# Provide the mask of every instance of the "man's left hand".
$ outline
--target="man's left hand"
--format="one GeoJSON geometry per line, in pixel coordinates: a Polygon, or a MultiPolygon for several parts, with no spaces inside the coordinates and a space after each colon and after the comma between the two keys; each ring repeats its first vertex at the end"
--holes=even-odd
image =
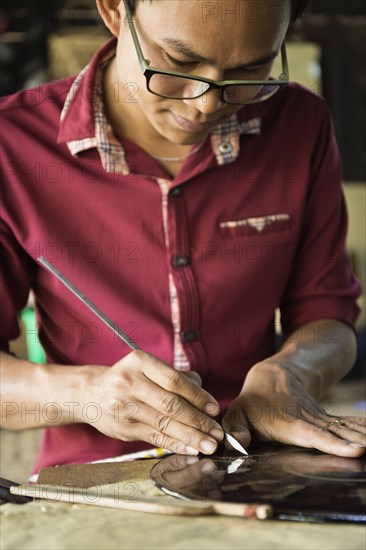
{"type": "Polygon", "coordinates": [[[223,427],[235,436],[244,447],[248,446],[252,436],[261,441],[274,441],[309,448],[314,448],[330,454],[346,457],[358,457],[364,453],[366,444],[366,417],[339,417],[331,415],[306,392],[300,379],[286,368],[276,364],[266,362],[255,365],[249,372],[239,396],[231,403],[223,419],[223,427]]]}

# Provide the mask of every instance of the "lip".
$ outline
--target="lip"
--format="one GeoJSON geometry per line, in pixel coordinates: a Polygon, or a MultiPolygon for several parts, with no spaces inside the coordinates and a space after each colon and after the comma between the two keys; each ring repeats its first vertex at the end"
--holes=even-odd
{"type": "Polygon", "coordinates": [[[195,123],[189,120],[174,113],[172,113],[172,115],[174,119],[178,126],[187,132],[194,133],[201,132],[208,129],[212,124],[207,123],[195,123]]]}

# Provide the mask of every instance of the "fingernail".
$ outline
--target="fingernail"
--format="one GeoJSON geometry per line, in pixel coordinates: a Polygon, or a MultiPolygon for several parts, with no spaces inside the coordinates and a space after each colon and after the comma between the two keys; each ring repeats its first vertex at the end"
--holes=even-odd
{"type": "Polygon", "coordinates": [[[214,452],[217,446],[217,443],[207,439],[206,439],[201,442],[200,447],[205,453],[209,453],[210,454],[214,452]]]}
{"type": "Polygon", "coordinates": [[[213,403],[208,403],[205,407],[205,412],[210,415],[214,415],[218,414],[220,410],[218,406],[219,405],[217,405],[213,403]]]}
{"type": "Polygon", "coordinates": [[[185,449],[188,454],[192,455],[196,455],[200,452],[199,451],[189,446],[186,446],[185,449]]]}
{"type": "Polygon", "coordinates": [[[209,431],[209,434],[215,438],[217,440],[221,442],[224,436],[224,432],[220,429],[218,428],[214,428],[209,431]]]}
{"type": "Polygon", "coordinates": [[[361,444],[355,443],[349,443],[349,446],[356,449],[360,448],[364,448],[366,446],[361,444]]]}

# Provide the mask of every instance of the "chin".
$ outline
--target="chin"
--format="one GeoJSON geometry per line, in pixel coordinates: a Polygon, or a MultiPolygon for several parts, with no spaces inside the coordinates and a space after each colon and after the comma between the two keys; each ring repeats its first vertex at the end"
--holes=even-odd
{"type": "Polygon", "coordinates": [[[173,143],[175,143],[181,145],[193,145],[197,144],[201,142],[206,138],[208,134],[207,133],[203,134],[203,133],[198,135],[198,134],[194,136],[190,135],[191,136],[186,136],[175,139],[172,139],[166,138],[173,143]]]}
{"type": "Polygon", "coordinates": [[[175,127],[168,116],[166,115],[170,113],[170,109],[162,108],[149,113],[145,111],[145,115],[150,124],[161,138],[178,145],[194,145],[199,143],[207,137],[211,129],[195,133],[187,132],[182,129],[175,127]]]}
{"type": "Polygon", "coordinates": [[[163,127],[162,129],[156,128],[159,132],[161,136],[170,142],[179,145],[193,145],[197,144],[201,142],[206,138],[210,131],[199,132],[195,133],[188,133],[183,130],[170,130],[170,131],[163,127]]]}

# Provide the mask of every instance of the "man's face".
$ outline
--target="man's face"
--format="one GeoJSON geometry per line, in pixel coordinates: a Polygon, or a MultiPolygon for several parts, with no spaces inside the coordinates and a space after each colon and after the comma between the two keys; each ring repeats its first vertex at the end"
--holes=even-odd
{"type": "MultiPolygon", "coordinates": [[[[265,79],[270,76],[273,61],[267,59],[280,50],[290,19],[290,1],[272,2],[265,0],[216,1],[194,0],[154,0],[139,2],[134,18],[134,22],[144,56],[153,67],[177,71],[218,81],[231,79],[236,80],[265,79]]],[[[123,100],[134,113],[142,126],[148,124],[161,136],[173,143],[192,144],[199,142],[222,120],[230,116],[243,107],[221,103],[218,91],[211,91],[200,98],[180,100],[163,98],[154,95],[146,89],[146,82],[141,70],[132,38],[125,16],[124,6],[122,1],[119,6],[120,20],[116,61],[116,76],[120,90],[126,90],[123,100]]]]}

